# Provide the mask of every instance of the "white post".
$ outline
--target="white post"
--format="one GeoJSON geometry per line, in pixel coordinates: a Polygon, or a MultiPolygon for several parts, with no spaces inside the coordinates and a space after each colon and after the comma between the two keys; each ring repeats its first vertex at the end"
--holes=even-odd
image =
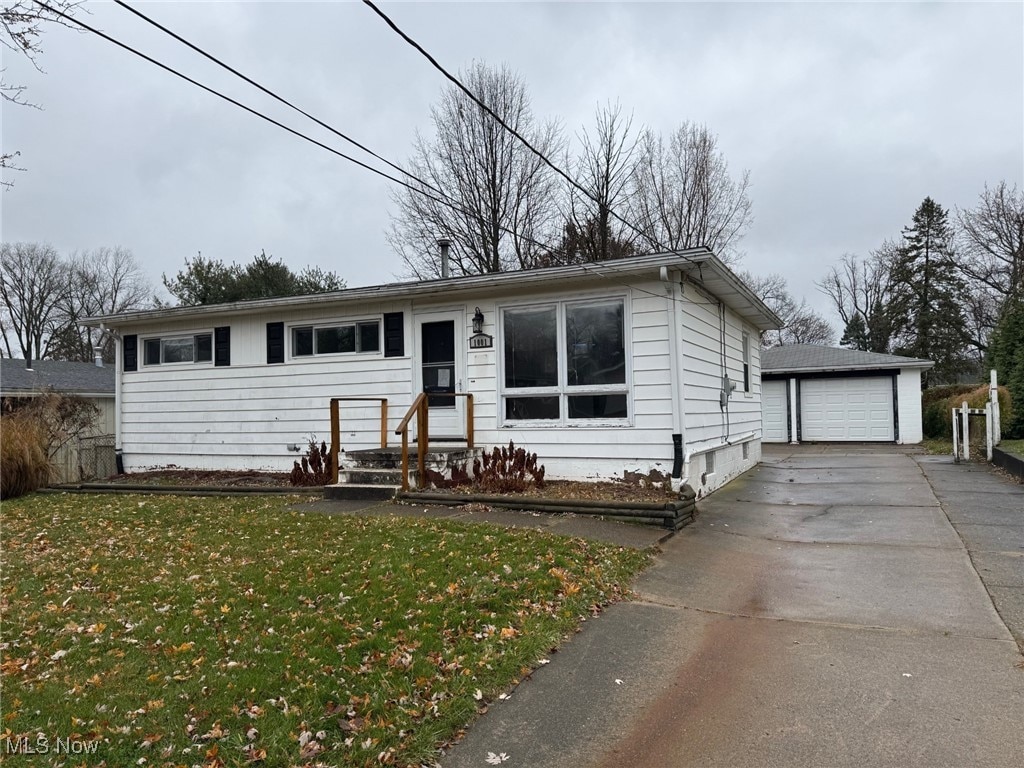
{"type": "Polygon", "coordinates": [[[985,413],[986,417],[986,451],[987,459],[990,463],[993,458],[993,403],[990,401],[986,403],[985,413]]]}
{"type": "Polygon", "coordinates": [[[970,460],[969,425],[969,409],[967,401],[963,401],[961,409],[962,421],[963,456],[965,460],[970,460]]]}
{"type": "Polygon", "coordinates": [[[953,440],[953,456],[955,464],[960,462],[960,447],[959,412],[955,408],[951,410],[951,416],[953,440]]]}
{"type": "Polygon", "coordinates": [[[992,411],[993,415],[992,422],[992,435],[993,445],[998,445],[1001,441],[1001,414],[998,397],[998,392],[997,371],[993,368],[990,372],[990,401],[992,404],[992,411]]]}

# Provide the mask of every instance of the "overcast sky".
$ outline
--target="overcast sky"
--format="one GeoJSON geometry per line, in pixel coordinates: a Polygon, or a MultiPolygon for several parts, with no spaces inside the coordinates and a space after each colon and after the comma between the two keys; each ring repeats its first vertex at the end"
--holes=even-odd
{"type": "MultiPolygon", "coordinates": [[[[986,181],[1024,185],[1024,2],[1000,3],[722,3],[386,3],[382,9],[451,71],[477,60],[507,65],[523,75],[538,118],[558,118],[570,136],[591,122],[596,105],[617,99],[638,123],[666,132],[685,120],[708,124],[735,174],[750,170],[754,222],[741,246],[746,270],[783,273],[794,293],[826,312],[829,304],[813,286],[844,253],[864,254],[901,230],[926,195],[950,209],[973,206],[986,181]]],[[[41,72],[4,50],[5,80],[28,85],[27,96],[43,110],[3,105],[3,150],[20,152],[25,172],[6,176],[16,187],[1,194],[3,241],[47,241],[63,252],[117,245],[131,248],[156,286],[196,254],[243,263],[263,249],[297,270],[310,263],[340,273],[353,286],[390,282],[403,272],[384,238],[392,207],[388,182],[220,101],[93,35],[54,27],[44,33],[41,72]]],[[[394,162],[406,161],[416,129],[430,135],[429,109],[442,88],[442,76],[359,2],[163,2],[138,6],[151,16],[394,162]]],[[[111,3],[87,2],[87,23],[346,152],[344,144],[111,3]]]]}

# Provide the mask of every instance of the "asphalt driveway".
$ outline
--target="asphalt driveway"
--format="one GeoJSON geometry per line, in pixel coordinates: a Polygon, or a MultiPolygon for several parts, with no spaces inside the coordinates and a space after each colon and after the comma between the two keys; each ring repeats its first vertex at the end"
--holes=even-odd
{"type": "Polygon", "coordinates": [[[763,464],[704,502],[698,522],[664,544],[656,562],[637,584],[638,601],[616,605],[588,626],[505,701],[496,702],[440,764],[448,768],[494,764],[540,768],[611,766],[1018,766],[1024,753],[1024,661],[1009,629],[1024,586],[1024,489],[973,468],[895,448],[788,448],[768,450],[763,464]]]}

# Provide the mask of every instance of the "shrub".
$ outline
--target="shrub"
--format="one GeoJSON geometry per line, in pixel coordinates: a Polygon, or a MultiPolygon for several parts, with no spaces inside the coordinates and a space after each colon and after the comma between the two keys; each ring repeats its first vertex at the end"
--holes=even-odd
{"type": "Polygon", "coordinates": [[[333,479],[333,463],[331,453],[323,440],[318,447],[312,438],[309,442],[306,456],[302,457],[301,462],[294,462],[289,479],[292,486],[320,486],[330,484],[333,479]]]}
{"type": "Polygon", "coordinates": [[[540,488],[544,486],[545,469],[543,465],[538,466],[536,453],[530,454],[524,449],[515,447],[511,440],[507,448],[495,447],[492,451],[483,453],[482,459],[475,459],[473,463],[474,482],[481,490],[497,493],[520,492],[530,487],[540,488]]]}
{"type": "MultiPolygon", "coordinates": [[[[989,398],[989,391],[987,383],[982,385],[971,385],[970,389],[964,390],[964,385],[952,385],[926,390],[922,396],[922,424],[924,436],[930,438],[949,438],[952,433],[952,419],[951,412],[953,408],[959,408],[966,399],[969,408],[984,408],[989,398]],[[927,397],[934,390],[950,390],[941,400],[937,395],[927,397]]],[[[1002,425],[1011,423],[1014,411],[1009,392],[1005,387],[999,386],[998,391],[1002,425]]]]}
{"type": "Polygon", "coordinates": [[[48,484],[52,476],[53,469],[49,456],[45,426],[34,413],[26,412],[4,413],[0,418],[0,482],[0,499],[8,499],[32,492],[48,484]]]}

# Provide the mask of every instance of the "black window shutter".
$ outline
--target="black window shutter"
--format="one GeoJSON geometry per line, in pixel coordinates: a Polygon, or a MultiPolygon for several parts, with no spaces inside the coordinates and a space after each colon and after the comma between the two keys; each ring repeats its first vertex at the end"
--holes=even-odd
{"type": "Polygon", "coordinates": [[[134,335],[125,335],[122,340],[123,350],[123,371],[138,371],[138,336],[134,335]]]}
{"type": "Polygon", "coordinates": [[[215,366],[230,366],[230,326],[214,327],[214,360],[215,366]]]}
{"type": "Polygon", "coordinates": [[[384,328],[384,357],[400,357],[404,355],[404,321],[402,312],[396,312],[383,314],[384,328]]]}
{"type": "Polygon", "coordinates": [[[284,350],[284,322],[277,322],[275,323],[267,323],[267,364],[283,363],[285,359],[284,350]]]}

